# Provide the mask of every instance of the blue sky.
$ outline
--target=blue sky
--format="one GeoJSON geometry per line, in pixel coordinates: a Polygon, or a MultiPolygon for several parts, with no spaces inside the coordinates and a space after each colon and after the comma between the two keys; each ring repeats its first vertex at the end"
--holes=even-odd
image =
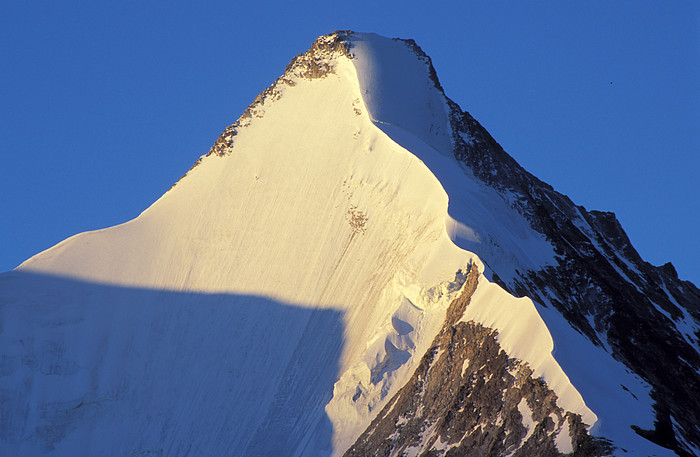
{"type": "Polygon", "coordinates": [[[0,271],[10,270],[27,258],[76,233],[130,221],[166,191],[244,110],[256,95],[280,75],[291,58],[306,49],[317,36],[338,29],[370,31],[393,37],[414,38],[431,57],[447,94],[485,126],[502,146],[526,169],[588,209],[614,211],[642,257],[656,265],[672,260],[682,278],[700,284],[700,243],[697,238],[700,214],[700,3],[694,1],[546,2],[319,2],[153,2],[145,1],[93,2],[61,1],[3,2],[0,8],[0,149],[3,165],[0,170],[0,271]]]}

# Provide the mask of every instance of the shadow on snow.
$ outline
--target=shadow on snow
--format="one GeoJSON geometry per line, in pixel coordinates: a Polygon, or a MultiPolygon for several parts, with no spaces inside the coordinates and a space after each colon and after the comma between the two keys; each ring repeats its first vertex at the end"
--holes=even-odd
{"type": "Polygon", "coordinates": [[[113,286],[16,271],[0,275],[0,447],[6,455],[117,455],[121,456],[248,455],[330,455],[332,428],[324,409],[332,395],[343,344],[343,314],[335,310],[304,308],[253,295],[189,293],[113,286]]]}

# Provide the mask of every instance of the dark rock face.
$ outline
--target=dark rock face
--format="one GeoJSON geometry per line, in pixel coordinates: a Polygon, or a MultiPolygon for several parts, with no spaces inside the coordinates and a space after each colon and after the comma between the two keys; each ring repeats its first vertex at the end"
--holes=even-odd
{"type": "Polygon", "coordinates": [[[611,450],[607,443],[590,438],[579,417],[557,406],[555,393],[540,379],[534,379],[527,364],[508,357],[496,340],[496,332],[472,321],[459,322],[477,286],[478,270],[472,266],[461,294],[450,306],[443,326],[408,383],[392,398],[344,456],[400,456],[410,451],[412,455],[429,456],[554,456],[561,455],[556,446],[557,437],[571,445],[574,455],[588,456],[603,455],[611,450]]]}
{"type": "Polygon", "coordinates": [[[676,324],[689,321],[700,322],[700,291],[690,282],[680,280],[671,264],[655,267],[642,260],[612,212],[587,211],[522,169],[471,116],[453,104],[451,120],[454,132],[461,132],[472,141],[467,142],[457,133],[454,138],[456,157],[480,179],[494,188],[511,192],[519,196],[514,206],[530,221],[533,228],[544,234],[554,246],[558,264],[538,271],[522,271],[513,283],[500,283],[505,288],[518,296],[527,296],[545,306],[553,306],[562,313],[573,326],[592,341],[603,347],[652,386],[657,418],[655,430],[637,430],[639,434],[662,446],[673,449],[680,455],[692,455],[692,451],[683,441],[700,448],[700,367],[699,334],[683,334],[676,324]]]}

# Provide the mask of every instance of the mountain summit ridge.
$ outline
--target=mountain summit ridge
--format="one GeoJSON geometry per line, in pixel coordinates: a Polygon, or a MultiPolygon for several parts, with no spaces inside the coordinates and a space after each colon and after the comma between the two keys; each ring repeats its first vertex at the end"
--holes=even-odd
{"type": "MultiPolygon", "coordinates": [[[[14,449],[57,455],[73,450],[77,439],[107,432],[139,438],[141,444],[92,441],[87,452],[136,452],[140,449],[182,449],[215,450],[205,438],[177,438],[178,432],[197,428],[185,419],[168,418],[166,401],[138,396],[151,385],[127,373],[105,380],[138,331],[99,320],[95,314],[101,303],[119,304],[117,287],[176,292],[174,300],[182,309],[197,310],[192,294],[217,295],[248,317],[229,325],[244,336],[233,336],[229,346],[204,348],[231,360],[239,385],[224,393],[188,377],[191,385],[167,387],[176,399],[191,391],[205,397],[221,393],[227,415],[247,416],[246,424],[223,439],[236,453],[305,455],[315,452],[350,456],[360,446],[387,454],[447,455],[488,450],[489,455],[600,455],[612,452],[671,454],[646,439],[691,456],[699,444],[693,421],[697,414],[697,383],[700,294],[692,284],[680,281],[669,268],[643,264],[612,215],[584,210],[522,169],[469,114],[445,96],[429,57],[413,41],[342,31],[320,37],[307,52],[294,57],[281,77],[260,95],[183,178],[135,220],[109,229],[78,235],[36,256],[0,278],[12,299],[2,304],[2,317],[19,326],[12,334],[0,334],[12,369],[0,381],[0,387],[19,400],[0,399],[3,408],[25,419],[1,426],[3,440],[14,449]],[[61,317],[61,306],[45,321],[25,313],[50,296],[39,274],[90,282],[92,298],[78,297],[72,320],[61,317]],[[72,435],[47,439],[66,427],[69,409],[97,396],[121,404],[128,421],[120,423],[97,406],[102,431],[78,420],[72,435]],[[51,363],[83,369],[61,371],[63,384],[91,376],[103,380],[70,392],[31,386],[54,385],[23,353],[41,354],[55,347],[62,348],[51,363]],[[75,349],[87,341],[71,334],[72,325],[97,327],[113,338],[109,355],[75,349]],[[297,314],[272,307],[278,320],[268,322],[249,305],[254,296],[306,310],[297,314]],[[257,365],[250,381],[242,375],[249,355],[270,358],[269,365],[257,365]],[[253,395],[263,400],[259,409],[237,409],[236,398],[253,395]],[[664,354],[664,367],[651,367],[639,351],[664,354]],[[670,386],[669,367],[688,376],[688,386],[670,386]],[[320,370],[311,388],[300,372],[320,370]],[[268,335],[271,347],[255,342],[255,331],[268,335]],[[161,419],[145,419],[142,410],[154,411],[161,419]],[[626,341],[624,334],[631,330],[637,341],[626,341]]],[[[156,354],[166,353],[175,329],[189,328],[183,316],[161,317],[158,294],[146,296],[131,316],[136,329],[154,329],[156,354]]],[[[163,376],[171,376],[176,366],[166,360],[158,363],[163,376]]],[[[188,403],[192,417],[207,413],[188,403]]],[[[156,362],[142,353],[144,367],[156,362]]]]}

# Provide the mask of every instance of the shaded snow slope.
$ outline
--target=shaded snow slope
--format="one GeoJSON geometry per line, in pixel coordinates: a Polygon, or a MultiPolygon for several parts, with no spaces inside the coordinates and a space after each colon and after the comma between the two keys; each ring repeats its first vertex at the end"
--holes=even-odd
{"type": "Polygon", "coordinates": [[[554,249],[543,235],[533,230],[527,220],[513,208],[503,195],[474,178],[454,157],[448,103],[432,70],[429,58],[411,41],[401,41],[372,34],[354,34],[351,44],[353,63],[357,69],[361,91],[371,118],[377,127],[387,134],[390,138],[420,159],[438,179],[449,196],[449,215],[447,229],[453,242],[464,249],[478,253],[482,260],[508,278],[514,276],[516,271],[554,264],[554,249]]]}
{"type": "MultiPolygon", "coordinates": [[[[539,269],[556,264],[554,248],[515,208],[516,195],[487,186],[454,158],[450,139],[453,135],[448,118],[449,104],[432,72],[429,58],[411,42],[392,40],[368,34],[353,40],[351,50],[359,74],[362,91],[375,124],[391,138],[421,159],[438,179],[449,195],[449,214],[446,225],[452,241],[464,249],[477,253],[486,266],[499,273],[501,279],[511,283],[522,272],[539,269]],[[388,81],[402,81],[392,85],[377,85],[378,78],[388,81]],[[394,45],[394,52],[387,51],[394,45]]],[[[585,401],[588,405],[595,404],[595,415],[589,415],[587,424],[593,424],[597,415],[600,420],[592,431],[613,440],[621,448],[642,454],[671,455],[668,451],[640,438],[629,426],[633,424],[648,429],[653,428],[654,414],[647,384],[574,330],[561,316],[529,301],[525,305],[493,285],[489,285],[495,295],[483,300],[477,300],[467,314],[469,318],[500,331],[499,341],[510,355],[527,360],[562,398],[573,411],[581,401],[577,388],[586,392],[585,401]],[[558,372],[560,363],[577,389],[570,390],[572,397],[565,393],[571,384],[567,375],[554,377],[551,366],[558,372]],[[553,350],[558,362],[542,362],[553,350]],[[546,319],[546,326],[540,319],[541,312],[546,319]],[[526,324],[529,315],[534,321],[526,324]]],[[[468,136],[462,139],[472,141],[468,136]]]]}
{"type": "Polygon", "coordinates": [[[30,344],[34,354],[43,354],[46,347],[61,347],[61,362],[74,368],[53,376],[25,363],[0,381],[24,420],[3,431],[18,454],[55,447],[57,456],[86,436],[93,436],[89,454],[109,455],[111,449],[126,449],[125,436],[138,436],[143,448],[184,450],[190,442],[196,455],[210,452],[204,438],[193,441],[188,429],[205,435],[211,423],[173,410],[172,400],[203,394],[203,412],[214,404],[209,395],[220,394],[220,417],[240,417],[241,430],[225,441],[241,455],[265,452],[284,455],[323,450],[325,434],[333,433],[326,445],[341,451],[365,428],[373,411],[410,375],[415,353],[420,356],[443,320],[445,308],[460,288],[458,271],[476,259],[452,244],[444,228],[448,196],[435,177],[418,158],[394,143],[371,123],[361,98],[355,67],[348,59],[337,58],[334,72],[320,79],[296,78],[278,98],[260,103],[237,135],[231,155],[207,157],[171,190],[135,220],[113,228],[77,235],[25,262],[6,282],[18,274],[49,275],[80,283],[95,291],[72,301],[69,289],[56,293],[59,309],[43,304],[52,293],[30,279],[20,281],[16,302],[5,303],[2,316],[18,328],[2,334],[2,346],[12,360],[21,360],[30,335],[42,327],[42,338],[30,344]],[[198,298],[215,295],[228,310],[215,327],[206,320],[195,328],[226,344],[217,350],[215,343],[199,346],[195,335],[178,337],[200,307],[198,298]],[[111,414],[94,401],[92,415],[66,422],[71,407],[97,398],[112,399],[121,414],[111,414]],[[189,366],[206,378],[229,377],[228,390],[207,391],[193,378],[175,382],[189,366]],[[116,316],[120,299],[130,299],[134,289],[149,297],[126,316],[116,316]],[[53,333],[32,319],[47,307],[52,310],[48,322],[70,322],[70,327],[53,333]],[[112,379],[116,364],[129,374],[100,384],[80,380],[91,377],[112,379]],[[170,298],[184,311],[165,316],[170,298]],[[138,393],[146,388],[168,393],[152,397],[138,393]],[[46,440],[57,430],[67,430],[63,439],[46,440]],[[212,364],[221,357],[233,375],[212,364]],[[177,349],[187,343],[193,346],[188,352],[177,349]],[[320,378],[307,386],[309,374],[320,378]],[[64,393],[62,385],[76,386],[64,393]],[[109,431],[114,439],[101,439],[109,431]],[[148,328],[158,329],[150,338],[148,328]]]}
{"type": "MultiPolygon", "coordinates": [[[[453,160],[446,100],[430,77],[427,63],[410,44],[369,34],[350,36],[349,54],[331,51],[339,36],[320,37],[313,55],[301,56],[295,62],[311,62],[307,72],[288,71],[271,96],[260,97],[229,133],[233,144],[203,159],[179,183],[133,221],[108,229],[79,234],[26,261],[18,269],[3,276],[0,389],[3,414],[0,439],[10,455],[128,455],[132,453],[194,454],[287,455],[339,454],[349,447],[393,394],[406,382],[444,320],[447,307],[460,291],[468,264],[498,265],[505,271],[546,264],[554,257],[551,247],[497,192],[477,182],[453,160]]],[[[593,424],[599,411],[591,411],[551,353],[551,337],[532,302],[515,299],[483,279],[493,291],[474,299],[471,318],[499,331],[502,347],[531,364],[559,396],[562,406],[593,424]],[[526,332],[537,332],[537,344],[532,345],[526,332]],[[515,331],[510,322],[526,315],[515,331]]],[[[634,436],[624,445],[635,450],[634,436]]]]}
{"type": "MultiPolygon", "coordinates": [[[[457,132],[468,144],[474,140],[466,133],[452,131],[449,119],[451,102],[444,95],[427,56],[411,41],[389,39],[372,34],[356,34],[351,47],[362,91],[375,124],[396,142],[420,158],[438,179],[449,195],[449,205],[446,226],[453,242],[462,248],[476,253],[488,268],[486,276],[497,270],[502,281],[510,284],[526,271],[535,271],[558,264],[554,248],[517,209],[519,196],[503,188],[498,191],[473,175],[471,170],[455,159],[451,139],[457,132]]],[[[558,395],[565,408],[580,413],[596,434],[610,439],[621,449],[642,455],[674,455],[671,451],[658,446],[637,435],[630,425],[652,430],[655,420],[649,385],[579,333],[559,314],[525,299],[516,299],[495,285],[483,280],[464,317],[500,331],[499,342],[509,355],[528,361],[537,376],[541,376],[558,395]],[[586,392],[582,400],[578,390],[586,392]],[[586,407],[594,404],[593,412],[586,407]]]]}
{"type": "Polygon", "coordinates": [[[260,296],[236,294],[210,294],[107,285],[16,271],[0,276],[3,305],[2,313],[0,399],[0,456],[137,456],[232,455],[267,455],[307,448],[331,451],[332,426],[322,412],[335,380],[343,337],[343,314],[338,310],[304,308],[260,296]],[[260,440],[255,432],[266,430],[266,440],[260,440]]]}

